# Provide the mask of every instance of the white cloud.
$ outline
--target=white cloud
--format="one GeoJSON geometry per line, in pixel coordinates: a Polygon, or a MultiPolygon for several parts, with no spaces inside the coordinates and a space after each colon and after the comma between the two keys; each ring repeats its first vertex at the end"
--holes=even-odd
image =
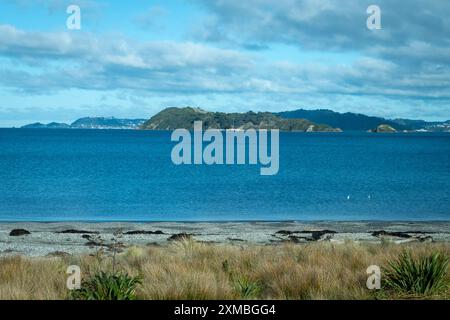
{"type": "MultiPolygon", "coordinates": [[[[160,105],[167,101],[183,104],[212,103],[205,108],[223,108],[223,110],[276,108],[281,109],[303,106],[323,106],[353,111],[363,105],[373,114],[396,108],[400,113],[427,105],[434,113],[440,106],[442,114],[447,114],[450,97],[450,42],[448,33],[442,32],[448,25],[448,4],[438,11],[435,1],[429,1],[429,12],[422,17],[418,11],[405,12],[405,21],[397,21],[401,13],[400,8],[383,1],[380,4],[386,17],[380,37],[365,29],[365,3],[345,0],[341,2],[329,1],[270,0],[224,1],[200,1],[210,11],[209,30],[203,30],[202,39],[208,42],[182,41],[137,41],[120,34],[105,34],[25,31],[10,25],[0,25],[0,87],[25,95],[56,95],[69,89],[109,92],[113,90],[129,93],[160,105]],[[320,49],[331,55],[335,52],[357,52],[358,58],[352,62],[340,63],[338,58],[334,63],[311,62],[273,61],[264,49],[278,42],[305,50],[320,49]],[[249,52],[241,47],[263,50],[249,52]]],[[[423,1],[413,0],[417,3],[426,6],[423,1]]]]}

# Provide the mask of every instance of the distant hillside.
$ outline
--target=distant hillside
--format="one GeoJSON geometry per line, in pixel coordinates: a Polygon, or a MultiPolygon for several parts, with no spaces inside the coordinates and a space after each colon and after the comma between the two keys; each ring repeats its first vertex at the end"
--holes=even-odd
{"type": "Polygon", "coordinates": [[[145,121],[145,119],[120,119],[112,117],[84,117],[86,118],[81,118],[77,120],[71,124],[71,128],[94,129],[128,129],[139,128],[145,121]]]}
{"type": "Polygon", "coordinates": [[[399,124],[403,125],[407,127],[411,130],[421,131],[444,132],[450,132],[450,120],[442,122],[429,122],[421,120],[398,119],[394,119],[393,121],[399,124]]]}
{"type": "Polygon", "coordinates": [[[63,123],[58,123],[54,122],[47,124],[43,124],[39,122],[35,123],[34,123],[22,126],[21,128],[30,129],[63,129],[70,128],[70,125],[63,123]]]}
{"type": "Polygon", "coordinates": [[[275,114],[287,119],[294,118],[303,118],[314,122],[325,123],[333,127],[338,127],[345,131],[365,131],[372,130],[381,125],[387,125],[398,131],[450,131],[450,121],[442,122],[429,122],[421,120],[397,119],[390,120],[380,117],[369,116],[361,114],[346,112],[348,113],[340,113],[325,109],[311,110],[298,109],[298,110],[275,113],[275,114]]]}
{"type": "Polygon", "coordinates": [[[31,124],[23,126],[20,128],[47,129],[136,129],[140,127],[145,121],[145,119],[120,119],[112,117],[86,117],[78,119],[71,124],[53,122],[48,124],[36,123],[31,124]]]}
{"type": "Polygon", "coordinates": [[[142,125],[141,129],[152,130],[172,130],[180,128],[191,129],[193,128],[194,121],[202,121],[204,129],[247,129],[251,128],[258,129],[279,129],[283,131],[312,131],[316,132],[321,131],[341,131],[328,125],[318,124],[312,122],[304,119],[283,119],[271,113],[267,112],[228,113],[216,112],[210,112],[197,108],[187,107],[185,108],[168,108],[158,113],[142,125]]]}
{"type": "Polygon", "coordinates": [[[299,110],[276,113],[283,118],[304,118],[314,122],[326,123],[327,124],[334,127],[338,127],[345,131],[366,131],[378,127],[379,125],[386,124],[391,126],[398,130],[406,130],[409,128],[402,124],[379,117],[376,117],[353,113],[340,113],[329,110],[322,109],[320,110],[309,110],[299,109],[299,110]]]}

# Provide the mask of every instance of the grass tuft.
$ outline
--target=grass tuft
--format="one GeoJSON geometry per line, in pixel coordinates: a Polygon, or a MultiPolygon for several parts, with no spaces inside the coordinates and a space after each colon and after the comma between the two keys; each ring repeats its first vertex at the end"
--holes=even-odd
{"type": "Polygon", "coordinates": [[[253,281],[245,276],[241,276],[234,280],[234,287],[242,299],[251,299],[258,298],[263,289],[262,283],[259,281],[253,281]]]}
{"type": "Polygon", "coordinates": [[[72,291],[71,296],[74,300],[136,300],[136,287],[143,282],[140,277],[134,277],[124,273],[115,273],[115,274],[104,272],[100,272],[82,281],[80,289],[72,291]]]}
{"type": "Polygon", "coordinates": [[[426,295],[435,293],[446,288],[448,284],[446,283],[445,278],[449,261],[448,257],[446,257],[438,253],[434,253],[428,256],[416,258],[413,258],[410,251],[405,251],[398,259],[390,262],[386,275],[385,282],[387,287],[406,294],[413,294],[426,295]]]}

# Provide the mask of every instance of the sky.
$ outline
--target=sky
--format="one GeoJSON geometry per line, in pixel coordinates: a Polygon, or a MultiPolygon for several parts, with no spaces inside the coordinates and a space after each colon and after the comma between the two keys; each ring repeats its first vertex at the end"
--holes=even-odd
{"type": "Polygon", "coordinates": [[[109,0],[0,0],[0,127],[18,126],[34,122],[71,122],[83,116],[112,116],[124,118],[149,118],[164,108],[193,106],[212,111],[233,112],[260,111],[281,111],[299,109],[329,109],[340,112],[355,112],[384,117],[435,120],[450,120],[450,0],[411,0],[407,1],[379,0],[167,0],[163,1],[141,0],[123,1],[109,0]],[[81,30],[68,30],[66,22],[70,15],[66,12],[68,5],[78,5],[81,11],[81,30]],[[381,9],[381,29],[370,30],[367,26],[367,8],[374,4],[381,9]]]}

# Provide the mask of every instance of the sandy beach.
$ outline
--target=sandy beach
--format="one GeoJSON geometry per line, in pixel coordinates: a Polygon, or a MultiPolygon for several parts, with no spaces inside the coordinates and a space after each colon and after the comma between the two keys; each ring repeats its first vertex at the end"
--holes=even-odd
{"type": "Polygon", "coordinates": [[[13,223],[0,223],[0,256],[22,255],[33,257],[42,257],[50,255],[73,255],[94,252],[102,244],[108,244],[115,235],[121,234],[120,241],[127,247],[135,245],[139,246],[154,245],[162,246],[167,245],[180,234],[191,237],[198,242],[228,244],[249,245],[253,244],[304,243],[327,241],[337,243],[343,243],[347,241],[379,243],[383,241],[391,241],[396,243],[417,242],[450,242],[450,222],[161,222],[147,223],[125,222],[59,222],[55,223],[15,222],[13,223]],[[13,229],[18,235],[14,235],[13,229]]]}

